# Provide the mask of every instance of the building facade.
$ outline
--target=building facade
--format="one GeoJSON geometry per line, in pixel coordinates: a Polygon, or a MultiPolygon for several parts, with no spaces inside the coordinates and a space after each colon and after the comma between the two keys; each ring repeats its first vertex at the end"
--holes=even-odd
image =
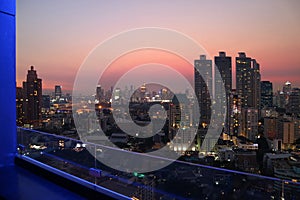
{"type": "Polygon", "coordinates": [[[260,78],[261,80],[260,73],[260,67],[256,60],[245,56],[247,55],[243,52],[239,52],[239,57],[236,57],[236,90],[237,94],[241,97],[241,103],[243,108],[247,108],[251,107],[252,108],[259,109],[260,107],[260,78]]]}
{"type": "MultiPolygon", "coordinates": [[[[231,105],[232,98],[231,94],[232,88],[232,62],[231,57],[227,56],[225,52],[219,52],[219,56],[215,56],[214,58],[216,67],[215,72],[215,78],[218,77],[216,73],[219,72],[221,76],[222,80],[219,80],[215,79],[215,100],[217,105],[218,105],[220,100],[221,102],[225,97],[227,102],[226,109],[226,117],[225,121],[224,130],[227,133],[231,135],[233,134],[230,129],[230,124],[232,124],[231,116],[232,110],[232,103],[231,105]],[[221,88],[224,87],[226,95],[224,98],[222,93],[221,88]]],[[[222,108],[217,109],[222,111],[222,108]]]]}
{"type": "Polygon", "coordinates": [[[208,60],[205,55],[201,55],[199,60],[195,60],[194,64],[195,68],[194,74],[195,78],[195,88],[196,98],[197,96],[200,112],[200,126],[205,127],[209,125],[211,116],[211,97],[213,97],[213,93],[212,95],[209,91],[212,91],[212,60],[208,60]]]}
{"type": "Polygon", "coordinates": [[[273,87],[272,82],[268,81],[262,81],[260,82],[261,86],[261,108],[268,108],[273,107],[273,87]]]}
{"type": "Polygon", "coordinates": [[[37,73],[33,66],[32,65],[29,71],[28,69],[27,79],[23,83],[23,88],[24,102],[23,106],[24,118],[24,124],[26,124],[32,127],[39,127],[41,124],[42,117],[41,113],[42,101],[42,79],[38,78],[37,73]]]}

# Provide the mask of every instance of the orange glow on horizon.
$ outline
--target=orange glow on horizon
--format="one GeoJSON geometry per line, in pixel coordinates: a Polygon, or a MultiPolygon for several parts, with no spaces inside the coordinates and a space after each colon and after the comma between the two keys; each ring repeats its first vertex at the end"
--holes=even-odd
{"type": "MultiPolygon", "coordinates": [[[[166,51],[160,50],[155,50],[147,49],[145,50],[140,50],[131,52],[120,57],[113,62],[105,71],[100,79],[99,84],[105,88],[108,88],[116,83],[122,75],[131,69],[140,65],[152,63],[156,63],[168,66],[176,70],[184,76],[193,85],[193,76],[194,70],[193,65],[181,57],[172,53],[166,51]]],[[[166,73],[166,78],[168,75],[166,73]]]]}

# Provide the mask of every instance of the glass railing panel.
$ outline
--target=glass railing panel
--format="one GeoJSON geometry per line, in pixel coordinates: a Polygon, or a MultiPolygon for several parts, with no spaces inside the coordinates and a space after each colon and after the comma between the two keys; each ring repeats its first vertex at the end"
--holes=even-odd
{"type": "Polygon", "coordinates": [[[85,149],[86,144],[83,144],[81,141],[70,138],[55,135],[41,132],[33,130],[18,128],[17,132],[18,136],[18,151],[20,155],[26,156],[53,167],[68,173],[84,179],[90,182],[94,183],[94,179],[89,174],[89,168],[93,167],[95,162],[93,157],[86,158],[84,149],[85,149]],[[81,159],[87,159],[91,162],[85,162],[85,165],[82,165],[81,159]]]}
{"type": "MultiPolygon", "coordinates": [[[[293,179],[280,178],[280,173],[282,173],[282,177],[287,177],[286,172],[281,171],[276,172],[277,177],[271,177],[214,167],[200,164],[193,161],[189,162],[178,160],[167,166],[156,171],[144,173],[130,172],[125,172],[111,168],[101,162],[104,159],[114,159],[109,152],[120,151],[120,149],[116,149],[102,145],[79,141],[74,139],[23,128],[18,128],[17,132],[18,144],[18,152],[20,156],[26,156],[53,167],[85,180],[93,184],[98,185],[126,196],[135,199],[240,199],[295,199],[299,198],[300,190],[300,184],[297,178],[293,179]]],[[[161,162],[165,162],[166,158],[159,157],[151,158],[148,160],[157,159],[161,162]]],[[[125,155],[132,156],[133,152],[123,150],[125,155]]]]}

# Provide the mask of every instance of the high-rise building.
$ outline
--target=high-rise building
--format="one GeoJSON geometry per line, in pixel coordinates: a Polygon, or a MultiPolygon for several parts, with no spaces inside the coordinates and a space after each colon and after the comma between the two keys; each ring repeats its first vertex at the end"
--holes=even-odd
{"type": "Polygon", "coordinates": [[[147,89],[146,84],[144,84],[139,88],[139,92],[140,98],[143,102],[146,98],[147,89]]]}
{"type": "Polygon", "coordinates": [[[296,141],[298,139],[300,139],[300,117],[296,117],[298,118],[294,118],[294,123],[295,137],[296,141]]]}
{"type": "Polygon", "coordinates": [[[56,85],[55,88],[55,99],[58,100],[62,97],[62,87],[60,85],[56,85]]]}
{"type": "MultiPolygon", "coordinates": [[[[197,99],[200,112],[200,116],[197,136],[196,138],[196,142],[197,150],[200,150],[200,146],[204,145],[206,144],[203,144],[210,122],[212,109],[211,110],[212,101],[211,101],[214,95],[209,93],[212,91],[212,60],[208,60],[205,55],[200,55],[200,60],[195,60],[194,63],[194,74],[195,88],[195,92],[197,99]]],[[[205,146],[210,146],[209,144],[205,146]]]]}
{"type": "Polygon", "coordinates": [[[296,116],[300,115],[300,88],[293,88],[291,92],[289,93],[288,102],[286,106],[286,109],[287,113],[294,114],[296,116]]]}
{"type": "MultiPolygon", "coordinates": [[[[232,88],[232,62],[231,57],[228,56],[227,57],[225,52],[219,52],[219,56],[216,56],[214,57],[216,66],[220,73],[223,80],[223,81],[227,95],[228,94],[231,92],[232,88]]],[[[216,89],[217,91],[217,88],[216,89]]]]}
{"type": "Polygon", "coordinates": [[[294,143],[296,138],[295,137],[294,124],[293,120],[286,119],[282,119],[278,121],[278,131],[279,133],[278,138],[282,140],[284,148],[285,149],[286,149],[290,148],[293,143],[294,143]]]}
{"type": "Polygon", "coordinates": [[[33,127],[37,127],[40,126],[42,117],[41,116],[42,96],[42,80],[38,78],[36,71],[32,65],[29,71],[28,69],[27,79],[26,82],[23,82],[23,92],[25,101],[23,106],[24,116],[24,124],[27,124],[33,127]]]}
{"type": "Polygon", "coordinates": [[[260,113],[261,95],[261,84],[260,86],[261,81],[260,68],[259,62],[258,64],[255,59],[252,59],[252,66],[251,70],[252,74],[251,78],[252,78],[251,82],[252,94],[252,100],[253,104],[252,107],[255,107],[253,108],[258,109],[258,114],[260,117],[260,113]]]}
{"type": "Polygon", "coordinates": [[[272,82],[268,81],[261,81],[261,108],[268,108],[273,107],[273,89],[272,82]]]}
{"type": "Polygon", "coordinates": [[[96,89],[96,93],[95,100],[99,101],[97,102],[101,102],[105,101],[104,96],[104,90],[99,84],[96,89]]]}
{"type": "Polygon", "coordinates": [[[265,117],[264,120],[264,136],[269,139],[273,140],[274,139],[278,139],[278,119],[273,117],[265,117]]]}
{"type": "Polygon", "coordinates": [[[176,152],[186,151],[193,141],[195,132],[194,128],[192,128],[193,124],[193,121],[192,116],[193,110],[189,100],[186,96],[185,94],[175,94],[177,95],[173,97],[172,103],[169,104],[168,114],[169,124],[169,128],[168,139],[172,142],[173,150],[178,151],[176,152]]]}
{"type": "Polygon", "coordinates": [[[121,96],[121,92],[120,88],[116,88],[114,91],[112,100],[113,99],[115,101],[120,101],[121,96]]]}
{"type": "Polygon", "coordinates": [[[16,123],[17,121],[17,126],[23,126],[24,122],[24,110],[23,112],[24,99],[23,88],[21,87],[17,87],[16,90],[16,113],[17,111],[16,116],[17,116],[16,123]]]}
{"type": "Polygon", "coordinates": [[[292,88],[292,84],[288,81],[283,85],[282,91],[277,91],[275,100],[276,106],[282,109],[287,113],[297,117],[298,116],[299,118],[300,114],[300,88],[292,88]]]}
{"type": "Polygon", "coordinates": [[[241,98],[242,108],[252,108],[259,109],[260,107],[260,69],[259,65],[255,60],[250,58],[245,56],[247,55],[243,52],[239,52],[239,57],[236,57],[236,89],[237,93],[241,98]]]}
{"type": "Polygon", "coordinates": [[[291,82],[287,81],[283,86],[282,91],[279,92],[280,96],[279,94],[279,105],[281,108],[285,108],[286,110],[287,106],[287,105],[289,101],[289,97],[292,90],[292,86],[291,82]]]}
{"type": "Polygon", "coordinates": [[[209,125],[211,116],[211,97],[214,95],[209,93],[209,91],[212,91],[212,60],[208,60],[205,55],[200,55],[200,60],[195,60],[194,63],[195,69],[194,73],[195,79],[194,77],[195,85],[195,91],[199,106],[200,114],[200,127],[206,127],[209,125]]]}
{"type": "Polygon", "coordinates": [[[279,108],[285,108],[286,104],[286,96],[283,91],[278,90],[275,94],[275,106],[279,108]]]}
{"type": "Polygon", "coordinates": [[[290,93],[292,89],[291,82],[287,81],[284,85],[283,87],[283,91],[285,94],[289,94],[290,93]]]}
{"type": "Polygon", "coordinates": [[[231,121],[230,128],[230,132],[235,136],[239,136],[241,132],[241,98],[236,94],[236,90],[232,90],[231,101],[230,103],[232,108],[232,112],[230,114],[231,121]]]}
{"type": "Polygon", "coordinates": [[[242,108],[241,116],[241,135],[253,141],[255,140],[257,135],[258,135],[258,110],[254,108],[242,108]]]}
{"type": "Polygon", "coordinates": [[[236,90],[237,94],[240,99],[241,103],[241,109],[242,113],[241,118],[241,134],[247,137],[253,141],[258,133],[258,120],[260,117],[260,98],[261,94],[260,83],[261,76],[260,75],[260,67],[256,60],[246,56],[245,52],[240,52],[238,57],[236,57],[236,90]]]}
{"type": "Polygon", "coordinates": [[[237,95],[239,95],[241,99],[241,106],[244,107],[252,107],[251,97],[252,92],[251,87],[251,76],[252,74],[250,68],[251,70],[251,59],[250,57],[246,57],[246,55],[244,52],[240,52],[239,55],[239,57],[236,57],[236,89],[237,95]]]}
{"type": "Polygon", "coordinates": [[[215,77],[219,77],[216,74],[218,72],[220,73],[222,80],[219,80],[215,79],[215,100],[217,105],[221,105],[220,102],[221,101],[225,98],[226,98],[227,102],[226,114],[225,127],[224,125],[225,131],[225,132],[230,133],[231,115],[232,111],[231,100],[232,82],[232,62],[231,57],[227,56],[225,52],[219,52],[219,56],[214,56],[215,64],[218,70],[215,69],[215,73],[215,77]],[[225,87],[226,97],[223,97],[221,90],[222,87],[225,87]]]}

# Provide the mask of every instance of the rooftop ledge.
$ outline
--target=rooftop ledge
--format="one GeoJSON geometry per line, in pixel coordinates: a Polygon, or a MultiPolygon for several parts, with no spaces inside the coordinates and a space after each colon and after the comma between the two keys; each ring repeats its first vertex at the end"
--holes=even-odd
{"type": "Polygon", "coordinates": [[[77,184],[88,189],[98,193],[100,194],[100,196],[113,199],[127,200],[131,200],[132,198],[126,196],[116,192],[100,186],[92,183],[73,175],[43,163],[36,160],[25,155],[16,154],[16,158],[22,160],[31,164],[46,171],[56,175],[62,178],[77,184]]]}

